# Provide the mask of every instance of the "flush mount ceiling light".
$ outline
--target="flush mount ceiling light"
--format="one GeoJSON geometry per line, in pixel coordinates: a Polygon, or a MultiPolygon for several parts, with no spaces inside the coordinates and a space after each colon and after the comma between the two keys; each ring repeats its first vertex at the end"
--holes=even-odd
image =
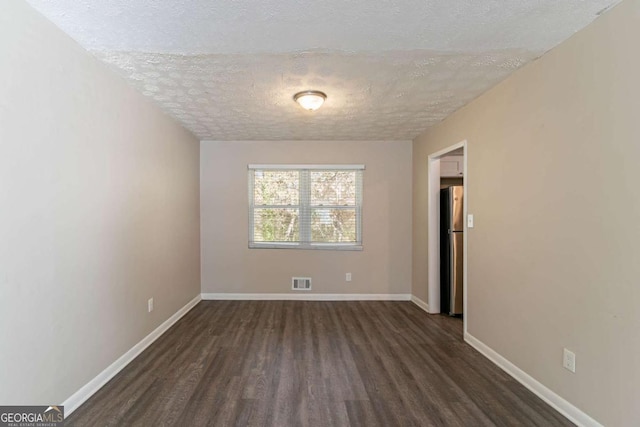
{"type": "Polygon", "coordinates": [[[310,111],[314,111],[320,108],[323,104],[328,95],[320,91],[313,90],[309,90],[296,93],[293,97],[294,101],[295,101],[303,108],[310,111]]]}

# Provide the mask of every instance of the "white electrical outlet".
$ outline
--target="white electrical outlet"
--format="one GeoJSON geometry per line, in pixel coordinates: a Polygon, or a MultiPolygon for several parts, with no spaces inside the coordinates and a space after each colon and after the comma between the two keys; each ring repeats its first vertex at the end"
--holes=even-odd
{"type": "Polygon", "coordinates": [[[350,273],[346,273],[346,275],[345,279],[347,282],[351,282],[352,280],[352,274],[350,273]]]}
{"type": "Polygon", "coordinates": [[[576,354],[571,351],[565,348],[564,347],[563,360],[563,367],[568,370],[574,373],[575,373],[576,369],[576,354]]]}
{"type": "Polygon", "coordinates": [[[473,214],[468,214],[467,219],[467,228],[473,228],[474,226],[474,218],[473,214]]]}
{"type": "Polygon", "coordinates": [[[148,311],[149,313],[153,311],[154,307],[154,302],[153,298],[150,298],[148,301],[148,311]]]}

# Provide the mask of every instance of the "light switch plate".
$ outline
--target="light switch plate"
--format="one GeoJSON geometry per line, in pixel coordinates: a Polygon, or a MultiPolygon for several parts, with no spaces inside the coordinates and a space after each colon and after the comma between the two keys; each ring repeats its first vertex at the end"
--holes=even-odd
{"type": "Polygon", "coordinates": [[[468,214],[467,219],[467,227],[469,228],[473,228],[474,226],[474,218],[473,214],[468,214]]]}

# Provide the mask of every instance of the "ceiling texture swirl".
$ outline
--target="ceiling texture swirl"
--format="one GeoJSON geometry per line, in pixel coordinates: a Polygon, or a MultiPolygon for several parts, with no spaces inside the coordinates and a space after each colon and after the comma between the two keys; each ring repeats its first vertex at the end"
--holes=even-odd
{"type": "Polygon", "coordinates": [[[353,1],[239,0],[218,2],[209,0],[27,0],[31,5],[132,84],[202,140],[410,140],[508,76],[590,23],[619,0],[399,0],[353,1]],[[296,92],[310,89],[320,90],[329,95],[323,107],[315,112],[304,111],[291,99],[296,92]]]}

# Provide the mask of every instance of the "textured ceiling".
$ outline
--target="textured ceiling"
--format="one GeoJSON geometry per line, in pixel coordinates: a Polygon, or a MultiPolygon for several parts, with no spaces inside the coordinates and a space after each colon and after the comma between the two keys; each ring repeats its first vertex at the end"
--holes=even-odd
{"type": "Polygon", "coordinates": [[[243,0],[220,2],[205,0],[27,0],[33,6],[124,77],[202,139],[229,140],[327,139],[340,140],[411,139],[501,80],[523,64],[534,59],[595,19],[599,13],[619,0],[484,0],[443,0],[349,1],[328,0],[321,2],[243,0]],[[313,113],[302,110],[291,99],[295,92],[308,89],[320,89],[329,95],[324,107],[313,113]]]}

